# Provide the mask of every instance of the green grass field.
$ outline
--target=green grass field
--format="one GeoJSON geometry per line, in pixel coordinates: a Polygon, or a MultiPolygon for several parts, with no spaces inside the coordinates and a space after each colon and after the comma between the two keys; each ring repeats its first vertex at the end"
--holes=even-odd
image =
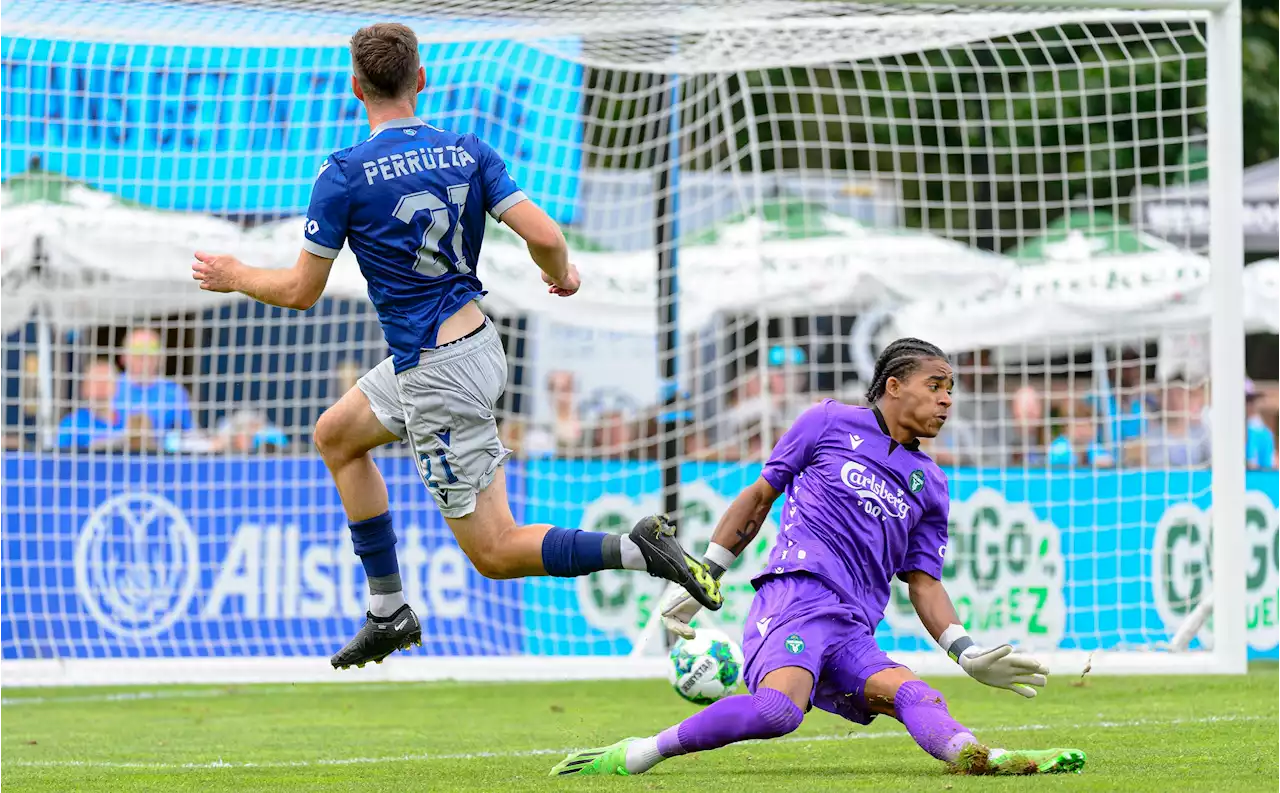
{"type": "Polygon", "coordinates": [[[916,747],[899,724],[886,718],[862,728],[815,711],[798,732],[780,741],[747,744],[670,761],[642,778],[550,779],[545,774],[568,748],[603,744],[631,734],[650,734],[692,712],[663,682],[519,684],[371,684],[123,689],[5,689],[0,733],[5,791],[268,791],[657,790],[800,791],[870,789],[890,791],[1035,790],[1212,791],[1277,789],[1278,706],[1277,668],[1272,664],[1256,666],[1248,677],[1092,678],[1082,687],[1058,678],[1033,702],[956,677],[935,681],[958,718],[991,744],[1010,748],[1072,745],[1089,753],[1084,775],[1029,778],[956,777],[916,747]]]}

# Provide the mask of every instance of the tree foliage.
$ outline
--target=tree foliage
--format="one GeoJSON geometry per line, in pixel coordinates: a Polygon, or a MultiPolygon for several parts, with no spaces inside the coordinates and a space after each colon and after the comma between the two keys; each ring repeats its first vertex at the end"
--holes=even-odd
{"type": "Polygon", "coordinates": [[[1280,34],[1280,15],[1276,0],[1243,0],[1243,44],[1242,49],[1244,114],[1244,157],[1247,165],[1271,160],[1280,155],[1280,61],[1277,48],[1277,41],[1280,34]]]}
{"type": "MultiPolygon", "coordinates": [[[[1211,140],[1205,111],[1209,89],[1204,25],[1169,23],[1075,25],[1040,30],[991,42],[827,67],[788,68],[683,78],[680,83],[683,164],[689,169],[810,169],[881,174],[898,180],[908,223],[989,247],[1006,248],[1037,232],[1077,201],[1128,218],[1131,194],[1140,179],[1161,184],[1204,177],[1203,152],[1211,140]]],[[[593,72],[587,80],[597,88],[626,85],[618,101],[601,101],[588,112],[598,122],[588,127],[589,162],[610,167],[652,167],[664,142],[666,99],[671,83],[663,76],[593,72]]],[[[1277,13],[1275,0],[1244,0],[1244,148],[1246,165],[1278,157],[1280,110],[1277,83],[1277,13]]]]}

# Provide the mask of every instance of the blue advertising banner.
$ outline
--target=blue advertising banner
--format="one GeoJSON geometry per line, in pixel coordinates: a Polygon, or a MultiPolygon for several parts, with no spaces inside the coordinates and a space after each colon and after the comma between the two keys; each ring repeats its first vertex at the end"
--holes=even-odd
{"type": "MultiPolygon", "coordinates": [[[[329,656],[355,632],[363,617],[367,589],[335,489],[320,458],[170,458],[105,456],[72,460],[6,453],[4,467],[2,647],[4,659],[158,657],[329,656]]],[[[395,506],[401,574],[423,624],[424,650],[429,655],[502,655],[523,653],[521,582],[485,580],[475,572],[425,492],[410,458],[394,457],[380,461],[395,506]]],[[[506,470],[512,488],[522,488],[520,467],[512,464],[506,470]]]]}
{"type": "MultiPolygon", "coordinates": [[[[252,47],[149,45],[116,46],[95,42],[56,41],[5,36],[0,42],[3,91],[0,133],[5,143],[0,171],[4,178],[26,171],[38,157],[40,169],[62,174],[151,207],[222,214],[294,215],[305,212],[315,175],[324,156],[369,136],[362,106],[350,91],[351,59],[347,47],[252,47]]],[[[516,42],[490,41],[425,45],[419,48],[428,86],[419,99],[418,114],[436,126],[479,135],[506,158],[516,181],[562,223],[573,221],[582,151],[582,66],[516,42]]],[[[576,52],[577,42],[558,41],[560,52],[576,52]]]]}
{"type": "MultiPolygon", "coordinates": [[[[1,645],[4,659],[162,657],[328,656],[357,628],[364,609],[365,583],[337,496],[321,460],[311,457],[264,458],[108,456],[57,459],[8,452],[4,457],[1,645]]],[[[952,508],[945,580],[965,624],[975,635],[1039,649],[1155,648],[1167,640],[1210,587],[1209,473],[1205,472],[1129,472],[951,470],[952,508]]],[[[627,571],[607,571],[576,579],[538,578],[494,583],[475,573],[425,492],[409,458],[388,456],[379,463],[390,486],[406,590],[423,621],[426,655],[619,655],[632,650],[632,639],[651,615],[663,582],[627,571]]],[[[660,511],[660,470],[655,463],[544,460],[508,463],[507,477],[518,521],[625,532],[642,516],[660,511]]],[[[1252,658],[1277,658],[1280,484],[1274,472],[1249,474],[1246,502],[1246,603],[1252,658]]],[[[683,542],[699,554],[729,501],[759,474],[760,466],[702,463],[685,465],[683,542]]],[[[762,567],[777,530],[778,513],[725,578],[726,606],[702,619],[739,635],[753,592],[748,579],[762,567]]],[[[877,634],[888,651],[932,648],[900,587],[877,634]]]]}
{"type": "MultiPolygon", "coordinates": [[[[952,502],[945,582],[968,629],[978,636],[1015,642],[1027,648],[1074,650],[1157,647],[1176,631],[1210,585],[1210,474],[1205,471],[1124,472],[989,470],[949,470],[952,502]]],[[[627,653],[631,648],[630,636],[646,623],[662,588],[661,582],[614,571],[570,581],[540,580],[526,583],[524,616],[531,654],[627,653]]],[[[552,461],[529,462],[529,520],[588,529],[626,531],[643,515],[661,512],[659,468],[656,464],[552,461]],[[554,498],[551,488],[568,480],[581,497],[568,504],[554,498]]],[[[1246,504],[1248,621],[1251,658],[1276,658],[1280,615],[1277,592],[1280,579],[1280,530],[1276,519],[1280,489],[1275,472],[1250,472],[1246,504]]],[[[760,465],[688,464],[682,472],[682,496],[688,517],[681,525],[683,542],[692,550],[705,548],[715,523],[734,496],[760,473],[760,465]]],[[[780,517],[780,505],[759,538],[724,580],[726,606],[701,618],[738,636],[753,593],[748,579],[762,568],[780,517]]],[[[899,582],[877,635],[887,651],[933,649],[899,582]]]]}

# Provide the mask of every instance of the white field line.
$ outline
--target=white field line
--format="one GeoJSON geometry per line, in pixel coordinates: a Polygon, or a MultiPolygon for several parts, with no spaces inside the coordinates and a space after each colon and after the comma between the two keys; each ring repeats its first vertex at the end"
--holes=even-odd
{"type": "MultiPolygon", "coordinates": [[[[307,760],[242,761],[217,760],[198,763],[124,762],[86,760],[50,760],[46,761],[2,760],[1,767],[50,768],[83,768],[158,771],[301,768],[432,761],[461,761],[479,759],[507,759],[568,754],[576,749],[567,748],[546,748],[501,752],[485,752],[394,755],[375,757],[322,758],[307,760]]],[[[1142,719],[1119,721],[1100,721],[1069,724],[1038,724],[975,727],[974,733],[1004,733],[1051,730],[1084,730],[1144,727],[1171,727],[1236,722],[1275,721],[1271,716],[1227,716],[1180,719],[1142,719]]],[[[794,744],[873,739],[906,739],[910,737],[904,730],[875,731],[790,737],[775,739],[770,743],[794,744]]]]}
{"type": "MultiPolygon", "coordinates": [[[[255,684],[242,687],[232,686],[191,690],[178,690],[160,689],[88,695],[9,697],[0,698],[0,705],[5,707],[35,705],[46,705],[145,701],[175,699],[196,699],[267,694],[274,695],[294,693],[315,693],[315,687],[311,684],[297,685],[261,685],[255,684]]],[[[403,691],[408,687],[413,687],[414,683],[387,682],[383,683],[336,683],[334,687],[341,686],[338,690],[355,692],[389,690],[403,691]]]]}

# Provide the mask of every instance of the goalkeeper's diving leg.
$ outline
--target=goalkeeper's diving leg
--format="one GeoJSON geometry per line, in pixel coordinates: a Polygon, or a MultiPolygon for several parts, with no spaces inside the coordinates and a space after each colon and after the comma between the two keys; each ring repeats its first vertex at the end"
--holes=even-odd
{"type": "Polygon", "coordinates": [[[779,737],[797,729],[810,703],[862,725],[870,722],[878,713],[898,719],[922,749],[964,774],[1020,774],[1080,772],[1085,762],[1084,753],[1073,749],[1024,750],[1011,751],[986,747],[950,715],[942,695],[901,666],[883,667],[887,661],[880,652],[878,658],[864,658],[844,676],[825,665],[815,693],[811,671],[800,667],[782,667],[768,673],[753,694],[725,698],[651,738],[627,738],[610,746],[573,753],[552,769],[551,775],[632,775],[646,772],[661,761],[675,756],[718,748],[738,741],[779,737]],[[863,681],[853,680],[858,671],[878,667],[882,668],[863,681]]]}
{"type": "Polygon", "coordinates": [[[372,370],[318,420],[314,440],[336,483],[351,528],[353,544],[368,577],[370,598],[366,622],[354,638],[330,660],[335,669],[381,661],[393,652],[421,642],[421,627],[402,590],[386,486],[370,455],[373,448],[407,439],[423,480],[463,550],[480,574],[496,580],[541,575],[573,577],[605,569],[636,569],[681,585],[701,605],[715,611],[722,603],[718,582],[704,563],[687,554],[675,538],[673,525],[663,516],[645,517],[626,535],[561,528],[545,524],[518,526],[508,505],[503,464],[508,454],[498,435],[493,410],[505,384],[505,355],[496,329],[487,320],[475,330],[452,343],[424,352],[419,366],[396,375],[390,357],[372,370]]]}

